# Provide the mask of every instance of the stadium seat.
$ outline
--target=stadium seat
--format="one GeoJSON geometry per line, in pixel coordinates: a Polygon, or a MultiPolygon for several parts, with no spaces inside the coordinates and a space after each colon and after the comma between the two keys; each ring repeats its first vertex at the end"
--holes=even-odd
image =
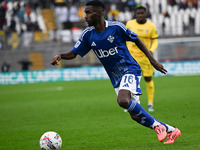
{"type": "Polygon", "coordinates": [[[199,13],[196,14],[195,21],[195,34],[200,34],[200,10],[199,13]]]}

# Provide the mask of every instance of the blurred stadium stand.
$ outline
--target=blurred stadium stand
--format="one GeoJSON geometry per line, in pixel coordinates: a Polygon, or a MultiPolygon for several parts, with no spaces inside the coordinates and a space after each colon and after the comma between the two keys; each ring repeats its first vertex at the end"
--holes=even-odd
{"type": "MultiPolygon", "coordinates": [[[[20,71],[22,67],[20,62],[25,61],[29,62],[30,67],[27,69],[34,70],[52,68],[50,64],[51,58],[59,52],[63,52],[72,48],[81,33],[86,26],[84,19],[84,5],[87,0],[0,0],[0,65],[4,64],[4,62],[8,63],[10,71],[20,71]]],[[[105,18],[109,20],[118,20],[124,23],[133,18],[134,18],[134,11],[137,6],[141,5],[146,7],[148,11],[148,19],[155,23],[159,34],[159,46],[155,56],[160,61],[200,60],[200,2],[197,0],[104,0],[106,8],[105,18]]],[[[79,57],[71,61],[64,61],[61,63],[61,67],[73,67],[80,66],[101,65],[92,52],[91,52],[81,60],[79,57]]]]}

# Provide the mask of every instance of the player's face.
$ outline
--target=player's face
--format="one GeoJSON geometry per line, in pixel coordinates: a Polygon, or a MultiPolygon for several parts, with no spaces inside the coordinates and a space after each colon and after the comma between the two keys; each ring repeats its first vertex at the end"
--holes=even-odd
{"type": "Polygon", "coordinates": [[[146,19],[146,14],[145,10],[141,9],[138,9],[136,12],[136,17],[138,22],[144,22],[146,19]]]}
{"type": "Polygon", "coordinates": [[[88,26],[94,26],[98,23],[99,17],[98,13],[96,13],[98,12],[94,10],[93,6],[86,6],[85,9],[85,21],[87,22],[88,26]]]}

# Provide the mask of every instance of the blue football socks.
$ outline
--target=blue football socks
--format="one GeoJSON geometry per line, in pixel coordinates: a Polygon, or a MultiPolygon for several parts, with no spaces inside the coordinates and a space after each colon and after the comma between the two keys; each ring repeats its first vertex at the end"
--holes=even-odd
{"type": "Polygon", "coordinates": [[[154,128],[156,126],[161,124],[165,126],[167,129],[168,131],[168,126],[164,123],[160,121],[157,120],[152,116],[138,103],[132,100],[130,100],[130,103],[127,109],[128,111],[133,113],[134,115],[139,117],[140,119],[140,121],[137,121],[138,123],[142,125],[150,128],[154,128]]]}

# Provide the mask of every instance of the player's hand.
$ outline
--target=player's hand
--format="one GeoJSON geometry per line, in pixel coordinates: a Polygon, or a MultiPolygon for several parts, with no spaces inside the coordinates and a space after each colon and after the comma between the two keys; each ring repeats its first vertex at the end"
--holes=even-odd
{"type": "Polygon", "coordinates": [[[53,57],[51,63],[51,65],[58,65],[58,64],[61,59],[61,55],[57,55],[53,57]]]}
{"type": "Polygon", "coordinates": [[[162,64],[156,61],[155,60],[152,64],[156,70],[160,71],[161,73],[166,74],[167,72],[167,71],[163,66],[162,64]]]}

